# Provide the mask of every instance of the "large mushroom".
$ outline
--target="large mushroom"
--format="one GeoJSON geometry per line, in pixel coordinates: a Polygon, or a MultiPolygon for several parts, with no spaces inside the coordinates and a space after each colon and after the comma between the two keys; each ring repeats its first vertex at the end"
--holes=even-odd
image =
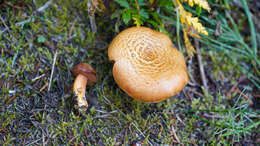
{"type": "Polygon", "coordinates": [[[89,84],[96,82],[97,78],[95,70],[88,64],[84,63],[79,63],[81,64],[76,65],[72,70],[73,75],[76,76],[73,87],[73,90],[77,97],[78,107],[81,108],[88,107],[88,104],[85,98],[85,95],[86,85],[89,84]]]}
{"type": "Polygon", "coordinates": [[[120,33],[114,38],[109,46],[108,51],[109,60],[114,61],[113,71],[113,75],[114,79],[121,89],[125,91],[128,95],[140,101],[153,103],[162,101],[176,94],[181,91],[188,81],[188,77],[186,69],[186,65],[184,57],[173,45],[169,37],[161,32],[158,32],[146,27],[132,27],[125,30],[120,33]]]}

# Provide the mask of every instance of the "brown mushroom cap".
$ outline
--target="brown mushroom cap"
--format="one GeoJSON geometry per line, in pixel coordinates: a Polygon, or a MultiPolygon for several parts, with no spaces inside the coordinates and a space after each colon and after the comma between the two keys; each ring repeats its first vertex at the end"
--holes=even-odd
{"type": "Polygon", "coordinates": [[[93,83],[97,81],[96,73],[94,69],[88,64],[84,63],[79,63],[81,64],[76,65],[72,70],[73,75],[76,76],[80,74],[85,76],[86,78],[87,76],[88,82],[89,83],[93,83]]]}
{"type": "Polygon", "coordinates": [[[168,98],[178,93],[188,82],[188,78],[184,56],[175,48],[174,48],[170,39],[168,36],[160,32],[155,31],[149,28],[143,27],[133,27],[125,30],[118,34],[113,40],[110,45],[108,49],[108,55],[110,60],[115,62],[113,69],[113,75],[115,80],[121,89],[125,91],[129,95],[134,98],[140,101],[147,102],[159,102],[168,98]]]}

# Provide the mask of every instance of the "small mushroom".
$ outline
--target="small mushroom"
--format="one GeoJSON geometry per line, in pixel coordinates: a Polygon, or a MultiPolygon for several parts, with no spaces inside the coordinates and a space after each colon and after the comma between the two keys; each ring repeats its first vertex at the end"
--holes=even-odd
{"type": "Polygon", "coordinates": [[[76,76],[73,87],[73,90],[77,97],[78,107],[80,108],[89,106],[85,98],[85,95],[86,85],[92,83],[96,82],[97,78],[95,70],[88,64],[84,63],[79,63],[81,64],[76,65],[72,70],[73,75],[76,76]]]}
{"type": "Polygon", "coordinates": [[[185,60],[183,54],[178,51],[173,45],[169,37],[161,32],[158,32],[146,27],[132,27],[125,30],[120,33],[114,38],[109,46],[108,51],[109,60],[114,61],[113,71],[113,75],[114,79],[121,89],[125,91],[128,95],[140,101],[153,103],[162,101],[178,93],[187,84],[188,80],[188,75],[186,69],[186,65],[185,60]]]}

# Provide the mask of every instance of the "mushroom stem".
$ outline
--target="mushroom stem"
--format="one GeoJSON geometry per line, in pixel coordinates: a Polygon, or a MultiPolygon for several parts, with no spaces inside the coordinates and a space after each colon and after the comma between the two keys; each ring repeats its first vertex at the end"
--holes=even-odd
{"type": "Polygon", "coordinates": [[[87,77],[81,74],[78,74],[75,79],[73,87],[73,90],[77,97],[78,106],[81,107],[88,107],[88,104],[85,98],[85,93],[87,82],[88,77],[87,79],[87,77]]]}
{"type": "Polygon", "coordinates": [[[85,98],[85,94],[86,86],[87,84],[96,82],[97,80],[97,78],[95,70],[88,64],[84,63],[81,63],[72,68],[72,72],[74,76],[76,76],[73,87],[73,90],[77,97],[78,107],[81,108],[88,107],[88,104],[85,98]]]}

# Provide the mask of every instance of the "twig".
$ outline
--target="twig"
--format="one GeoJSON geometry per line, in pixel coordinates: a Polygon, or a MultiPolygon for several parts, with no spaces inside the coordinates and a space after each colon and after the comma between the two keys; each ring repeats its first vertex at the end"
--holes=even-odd
{"type": "Polygon", "coordinates": [[[26,138],[27,134],[24,134],[24,137],[23,146],[25,146],[26,138]]]}
{"type": "Polygon", "coordinates": [[[13,38],[15,42],[18,42],[16,38],[14,37],[13,37],[12,33],[11,33],[9,28],[5,22],[5,21],[0,14],[0,18],[2,22],[5,27],[5,30],[0,33],[2,33],[6,30],[10,33],[8,34],[12,36],[12,40],[13,38]]]}
{"type": "Polygon", "coordinates": [[[42,6],[37,9],[37,13],[38,12],[44,11],[46,8],[50,7],[49,6],[52,2],[52,0],[50,0],[47,2],[42,6]]]}
{"type": "Polygon", "coordinates": [[[33,23],[35,19],[33,18],[34,14],[38,13],[36,12],[41,12],[45,10],[45,9],[49,7],[49,6],[52,2],[52,0],[47,1],[44,5],[43,5],[37,9],[37,10],[33,12],[31,16],[27,19],[21,22],[18,22],[15,24],[16,26],[23,25],[32,21],[33,23]]]}
{"type": "Polygon", "coordinates": [[[53,61],[52,67],[51,76],[49,81],[48,92],[50,91],[51,85],[52,80],[55,67],[55,65],[57,57],[57,50],[56,50],[53,61]]]}
{"type": "Polygon", "coordinates": [[[88,139],[88,133],[85,127],[84,129],[84,135],[86,139],[87,141],[88,139]]]}
{"type": "Polygon", "coordinates": [[[173,135],[175,139],[178,143],[181,143],[177,135],[173,125],[171,127],[173,135]]]}
{"type": "MultiPolygon", "coordinates": [[[[43,133],[45,133],[43,129],[44,128],[41,128],[42,134],[42,145],[45,146],[46,144],[45,138],[45,134],[43,133]]],[[[45,114],[46,107],[46,103],[44,106],[44,112],[43,113],[42,120],[41,124],[44,125],[45,124],[44,119],[45,121],[45,116],[46,112],[45,114]]]]}
{"type": "Polygon", "coordinates": [[[139,1],[135,0],[136,6],[138,11],[140,11],[140,7],[138,2],[139,1]]]}
{"type": "Polygon", "coordinates": [[[177,114],[176,117],[185,127],[185,124],[177,114]]]}
{"type": "Polygon", "coordinates": [[[197,95],[201,97],[204,97],[204,95],[192,89],[188,89],[188,91],[192,92],[192,93],[197,95]]]}
{"type": "Polygon", "coordinates": [[[220,118],[224,119],[224,116],[212,115],[206,113],[202,115],[208,118],[220,118]]]}
{"type": "MultiPolygon", "coordinates": [[[[254,94],[252,95],[256,98],[260,98],[260,94],[254,94]]],[[[1,86],[0,85],[0,87],[1,87],[1,86]]]]}
{"type": "Polygon", "coordinates": [[[24,145],[33,145],[42,139],[43,138],[40,138],[36,140],[31,142],[32,143],[27,143],[24,145]]]}
{"type": "Polygon", "coordinates": [[[40,87],[40,92],[41,92],[49,85],[47,81],[41,89],[40,87]]]}
{"type": "Polygon", "coordinates": [[[44,44],[45,45],[49,48],[53,50],[55,50],[55,48],[53,44],[46,40],[44,44]]]}
{"type": "Polygon", "coordinates": [[[77,21],[77,20],[76,18],[73,22],[69,32],[69,38],[68,38],[69,40],[72,36],[71,37],[72,33],[72,32],[74,28],[77,21]]]}
{"type": "Polygon", "coordinates": [[[95,8],[91,2],[92,1],[88,1],[87,5],[88,9],[88,13],[90,21],[91,29],[93,33],[96,33],[97,32],[97,28],[95,20],[95,8]]]}
{"type": "MultiPolygon", "coordinates": [[[[137,130],[144,138],[146,137],[142,131],[138,128],[135,122],[135,121],[131,123],[137,130]]],[[[149,138],[147,141],[149,145],[154,145],[150,142],[149,138]]]]}
{"type": "MultiPolygon", "coordinates": [[[[194,56],[190,56],[188,60],[187,61],[187,67],[188,69],[186,70],[192,71],[193,57],[194,56]]],[[[189,75],[190,81],[189,80],[188,85],[193,86],[199,86],[196,82],[193,76],[191,75],[189,75]]]]}
{"type": "Polygon", "coordinates": [[[183,91],[184,96],[191,102],[192,102],[192,97],[187,93],[185,89],[183,91]]]}
{"type": "Polygon", "coordinates": [[[43,74],[41,75],[36,77],[32,79],[32,83],[33,82],[45,76],[45,74],[43,74]]]}
{"type": "Polygon", "coordinates": [[[199,43],[198,40],[195,39],[195,45],[197,53],[197,57],[199,65],[200,71],[200,73],[202,81],[206,94],[208,95],[208,89],[207,82],[204,69],[202,62],[202,59],[199,47],[199,43]]]}
{"type": "Polygon", "coordinates": [[[18,96],[16,95],[12,96],[5,104],[6,105],[16,98],[18,96]]]}
{"type": "Polygon", "coordinates": [[[226,97],[230,98],[231,94],[237,87],[240,83],[246,79],[248,78],[245,76],[241,76],[238,81],[238,82],[234,84],[230,90],[226,93],[226,97]]]}
{"type": "MultiPolygon", "coordinates": [[[[36,74],[38,71],[40,67],[40,61],[36,62],[38,63],[35,63],[34,67],[34,71],[32,71],[36,74]]],[[[40,58],[40,60],[41,60],[41,59],[40,58]]]]}
{"type": "MultiPolygon", "coordinates": [[[[4,20],[0,14],[0,18],[7,31],[9,31],[9,28],[6,24],[4,20]]],[[[2,33],[3,33],[3,32],[2,31],[2,33]]]]}
{"type": "Polygon", "coordinates": [[[13,51],[5,48],[1,48],[2,51],[7,53],[12,56],[16,55],[15,54],[13,51]]]}
{"type": "Polygon", "coordinates": [[[17,5],[14,5],[10,3],[5,1],[5,5],[6,3],[7,5],[17,9],[22,9],[25,8],[17,5]]]}

